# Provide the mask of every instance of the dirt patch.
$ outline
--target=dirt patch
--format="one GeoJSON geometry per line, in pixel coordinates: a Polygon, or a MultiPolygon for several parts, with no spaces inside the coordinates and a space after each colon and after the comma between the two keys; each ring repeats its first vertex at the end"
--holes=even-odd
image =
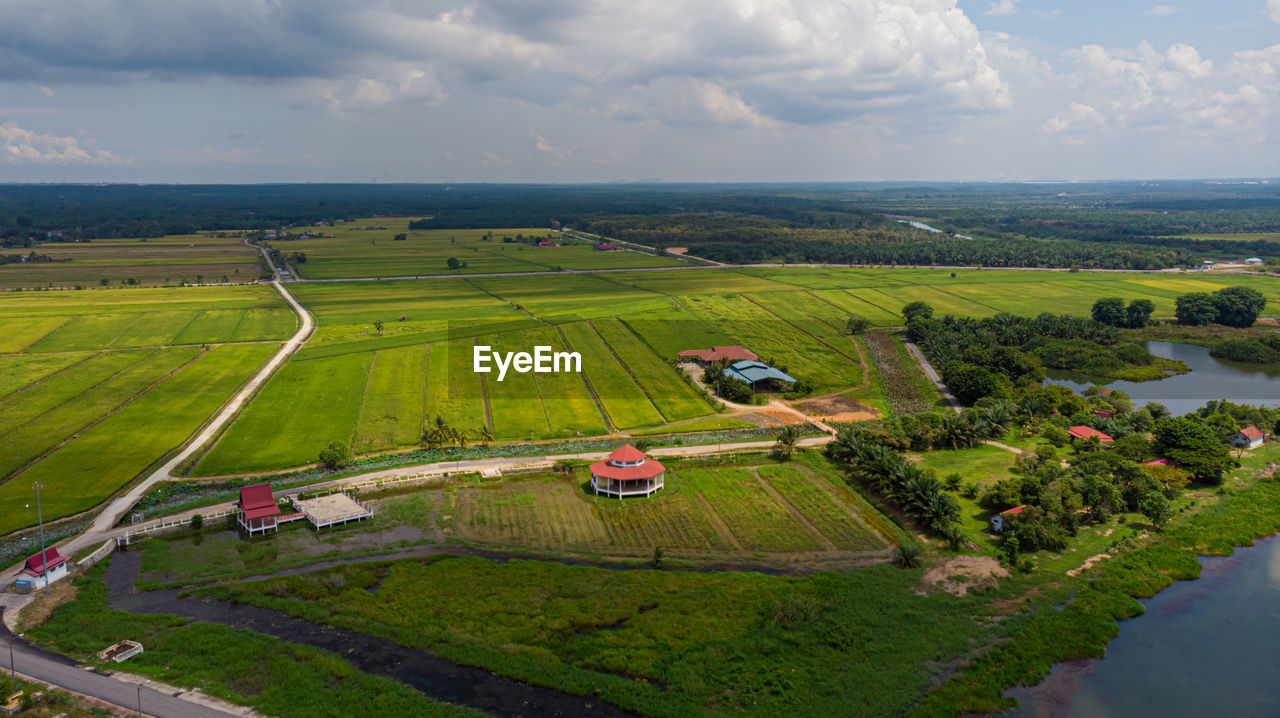
{"type": "Polygon", "coordinates": [[[1189,492],[1185,495],[1189,498],[1212,498],[1216,495],[1212,492],[1204,491],[1197,491],[1193,492],[1189,492]]]}
{"type": "Polygon", "coordinates": [[[762,408],[751,413],[760,417],[760,424],[767,426],[776,426],[781,424],[790,425],[802,424],[806,422],[803,417],[795,413],[771,408],[762,408]]]}
{"type": "Polygon", "coordinates": [[[922,583],[925,588],[936,588],[958,596],[965,596],[969,590],[982,590],[998,586],[998,578],[1008,577],[1009,573],[996,559],[989,557],[957,556],[927,570],[922,577],[922,583]]]}
{"type": "Polygon", "coordinates": [[[1066,574],[1073,577],[1090,568],[1099,562],[1112,556],[1108,553],[1101,553],[1087,558],[1083,564],[1080,567],[1066,571],[1066,574]]]}
{"type": "Polygon", "coordinates": [[[822,397],[790,402],[792,406],[802,411],[807,408],[810,415],[818,415],[846,413],[874,413],[874,409],[843,395],[835,395],[822,397]]]}
{"type": "Polygon", "coordinates": [[[43,589],[39,589],[39,594],[33,601],[23,608],[19,616],[19,625],[22,631],[28,630],[45,622],[57,606],[74,600],[78,590],[74,587],[72,579],[68,577],[49,585],[49,593],[45,594],[43,589]]]}
{"type": "Polygon", "coordinates": [[[667,253],[674,255],[685,255],[688,251],[688,247],[667,247],[666,249],[667,253]]]}

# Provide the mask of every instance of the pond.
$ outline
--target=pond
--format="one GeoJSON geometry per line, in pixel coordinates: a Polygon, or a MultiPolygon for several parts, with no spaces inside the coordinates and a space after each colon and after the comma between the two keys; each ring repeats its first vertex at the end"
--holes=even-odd
{"type": "Polygon", "coordinates": [[[1153,355],[1184,361],[1192,372],[1150,382],[1130,382],[1060,370],[1048,370],[1046,382],[1067,386],[1080,393],[1093,384],[1104,385],[1110,388],[1122,390],[1131,396],[1135,408],[1152,401],[1162,403],[1176,416],[1192,412],[1212,399],[1226,399],[1232,402],[1273,407],[1280,407],[1280,370],[1213,358],[1206,347],[1179,343],[1150,341],[1144,344],[1153,355]]]}
{"type": "Polygon", "coordinates": [[[1106,659],[1061,664],[1036,688],[1019,688],[1010,692],[1022,705],[1015,715],[1027,718],[1142,718],[1148,716],[1280,716],[1280,661],[1276,660],[1276,646],[1280,644],[1280,538],[1273,537],[1236,550],[1231,557],[1202,557],[1203,572],[1198,580],[1179,582],[1145,601],[1146,614],[1120,623],[1120,635],[1109,644],[1106,659]]]}

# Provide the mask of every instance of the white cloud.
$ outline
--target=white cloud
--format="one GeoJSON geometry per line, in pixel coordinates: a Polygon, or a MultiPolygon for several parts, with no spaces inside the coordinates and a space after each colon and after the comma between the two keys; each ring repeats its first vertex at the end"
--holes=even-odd
{"type": "Polygon", "coordinates": [[[574,154],[578,148],[577,144],[567,148],[554,145],[541,135],[533,132],[529,134],[535,141],[535,147],[538,151],[552,156],[557,164],[563,161],[574,154]]]}
{"type": "MultiPolygon", "coordinates": [[[[439,102],[460,89],[551,105],[569,101],[579,108],[636,107],[664,83],[682,84],[693,113],[727,124],[822,124],[905,106],[943,110],[985,111],[1011,106],[1009,89],[988,62],[977,29],[952,0],[713,0],[678,5],[665,0],[529,0],[425,0],[414,3],[368,3],[358,0],[141,0],[127,9],[107,9],[95,0],[8,0],[0,5],[0,26],[24,28],[22,33],[0,34],[0,76],[55,82],[203,81],[207,77],[254,78],[300,85],[285,93],[295,100],[345,109],[370,109],[397,102],[439,102]]],[[[653,115],[683,119],[688,113],[663,110],[653,115]]]]}
{"type": "Polygon", "coordinates": [[[1270,17],[1275,22],[1280,23],[1280,0],[1268,0],[1267,5],[1270,17]]]}
{"type": "Polygon", "coordinates": [[[0,124],[0,164],[74,165],[116,165],[131,164],[132,160],[106,150],[99,150],[83,146],[76,137],[40,133],[22,128],[13,122],[0,124]]]}
{"type": "MultiPolygon", "coordinates": [[[[1178,12],[1177,7],[1161,4],[1150,7],[1142,13],[1148,16],[1167,16],[1172,15],[1178,12]]],[[[1280,0],[1275,1],[1280,2],[1280,0]]]]}
{"type": "Polygon", "coordinates": [[[1020,0],[996,0],[984,14],[995,16],[1010,16],[1017,13],[1017,4],[1020,0]]]}

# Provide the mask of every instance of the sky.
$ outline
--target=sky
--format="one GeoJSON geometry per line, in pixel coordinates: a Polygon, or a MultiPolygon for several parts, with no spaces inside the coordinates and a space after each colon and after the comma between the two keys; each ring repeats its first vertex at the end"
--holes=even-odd
{"type": "Polygon", "coordinates": [[[1280,0],[1179,1],[1063,0],[403,0],[0,0],[0,182],[335,182],[896,181],[1280,177],[1280,0]]]}

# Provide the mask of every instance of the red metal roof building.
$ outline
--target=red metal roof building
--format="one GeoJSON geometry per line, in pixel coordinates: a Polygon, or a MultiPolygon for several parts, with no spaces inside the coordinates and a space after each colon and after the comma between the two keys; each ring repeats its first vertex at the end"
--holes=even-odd
{"type": "Polygon", "coordinates": [[[597,495],[615,496],[619,499],[630,496],[650,496],[663,488],[665,469],[662,464],[654,460],[647,459],[644,453],[627,443],[613,452],[604,460],[594,463],[590,467],[592,477],[591,486],[597,495]]]}
{"type": "Polygon", "coordinates": [[[277,518],[281,513],[279,506],[276,502],[269,484],[261,484],[245,487],[240,490],[240,499],[237,505],[239,509],[238,519],[241,527],[245,529],[250,535],[277,529],[277,518]]]}
{"type": "Polygon", "coordinates": [[[1072,427],[1067,431],[1071,437],[1083,440],[1087,440],[1094,437],[1098,438],[1100,442],[1105,444],[1114,443],[1114,439],[1110,436],[1091,427],[1081,425],[1072,427]]]}
{"type": "Polygon", "coordinates": [[[52,583],[68,575],[68,567],[69,557],[60,554],[56,547],[49,547],[42,552],[38,552],[27,558],[21,573],[25,577],[27,588],[43,588],[48,583],[52,583]]]}
{"type": "Polygon", "coordinates": [[[1256,448],[1264,443],[1265,439],[1265,434],[1255,426],[1249,426],[1240,430],[1235,436],[1232,441],[1234,446],[1246,448],[1256,448]]]}
{"type": "Polygon", "coordinates": [[[727,345],[725,346],[714,346],[710,349],[699,349],[679,351],[678,356],[686,358],[691,358],[703,363],[710,364],[725,360],[731,362],[744,361],[757,361],[759,356],[739,345],[727,345]]]}
{"type": "Polygon", "coordinates": [[[601,243],[594,246],[597,251],[616,251],[621,249],[618,245],[610,243],[601,243]]]}

